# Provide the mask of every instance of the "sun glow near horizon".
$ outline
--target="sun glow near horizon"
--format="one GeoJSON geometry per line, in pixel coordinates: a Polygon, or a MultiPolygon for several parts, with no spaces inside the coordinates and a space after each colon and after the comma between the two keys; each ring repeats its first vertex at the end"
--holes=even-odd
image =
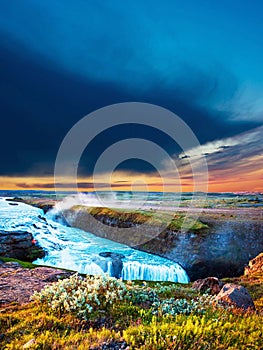
{"type": "MultiPolygon", "coordinates": [[[[186,178],[181,180],[170,178],[166,179],[165,187],[159,176],[147,174],[134,175],[126,174],[126,176],[118,177],[114,177],[113,181],[109,184],[101,182],[97,183],[93,183],[92,178],[78,178],[78,190],[87,192],[96,191],[107,191],[111,190],[118,191],[174,192],[192,192],[194,188],[192,176],[186,176],[186,178]]],[[[209,172],[209,178],[207,192],[263,192],[262,182],[263,178],[263,170],[258,169],[249,173],[242,173],[230,175],[226,173],[226,177],[220,176],[213,172],[209,172]]],[[[38,176],[31,176],[27,177],[21,176],[14,177],[4,176],[0,176],[0,190],[42,190],[51,191],[55,189],[53,176],[44,177],[38,176]]],[[[61,182],[57,182],[56,191],[67,191],[76,190],[69,178],[61,178],[61,182]]],[[[202,183],[199,187],[202,188],[202,183]]]]}
{"type": "Polygon", "coordinates": [[[175,192],[191,192],[195,191],[206,192],[263,192],[263,156],[260,141],[263,131],[262,127],[250,132],[238,135],[234,140],[228,139],[209,143],[201,146],[201,150],[205,155],[208,168],[208,174],[199,173],[193,174],[192,166],[196,166],[198,162],[198,156],[195,150],[191,150],[186,154],[174,155],[177,171],[175,175],[174,168],[169,167],[166,163],[163,164],[160,173],[156,171],[151,173],[116,170],[111,173],[96,174],[96,176],[80,176],[76,179],[71,179],[64,176],[60,176],[56,178],[56,189],[54,185],[55,181],[55,175],[43,176],[39,175],[21,176],[0,176],[0,190],[43,190],[72,191],[76,190],[76,180],[78,184],[78,190],[87,192],[94,191],[107,191],[111,190],[118,191],[175,192]]]}

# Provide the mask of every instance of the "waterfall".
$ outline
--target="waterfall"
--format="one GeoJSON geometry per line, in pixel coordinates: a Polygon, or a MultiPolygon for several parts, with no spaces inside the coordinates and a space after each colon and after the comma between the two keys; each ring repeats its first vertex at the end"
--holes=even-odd
{"type": "Polygon", "coordinates": [[[2,227],[8,231],[29,231],[46,252],[46,256],[41,259],[37,259],[34,263],[38,264],[63,268],[76,271],[85,274],[107,274],[114,277],[116,273],[125,280],[141,280],[168,281],[186,283],[189,281],[187,274],[180,265],[167,259],[134,249],[129,246],[98,237],[95,235],[76,228],[66,226],[51,219],[49,215],[45,216],[42,210],[23,203],[19,203],[15,206],[9,205],[5,198],[0,198],[0,228],[2,227]],[[116,256],[122,256],[116,260],[109,258],[105,252],[109,252],[116,256]]]}
{"type": "Polygon", "coordinates": [[[171,281],[175,282],[188,283],[189,280],[187,275],[180,265],[174,263],[172,266],[160,265],[153,265],[145,263],[140,263],[136,261],[134,262],[124,262],[122,272],[122,278],[125,280],[141,280],[164,281],[171,281]]]}

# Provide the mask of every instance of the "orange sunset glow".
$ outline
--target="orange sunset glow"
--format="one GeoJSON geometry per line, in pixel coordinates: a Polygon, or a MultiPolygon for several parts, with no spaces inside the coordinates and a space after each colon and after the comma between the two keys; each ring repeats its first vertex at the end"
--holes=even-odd
{"type": "MultiPolygon", "coordinates": [[[[181,179],[181,184],[176,180],[172,178],[165,178],[166,183],[165,187],[159,176],[149,175],[132,175],[122,173],[121,176],[114,176],[111,183],[111,187],[101,185],[101,183],[94,184],[95,189],[105,191],[109,190],[120,191],[141,191],[160,192],[164,191],[171,192],[189,192],[193,191],[193,183],[192,179],[181,179]]],[[[249,172],[235,172],[230,169],[219,172],[209,171],[208,190],[210,192],[240,192],[244,191],[251,192],[263,192],[263,169],[256,167],[249,172]]],[[[54,190],[54,179],[52,176],[48,177],[6,177],[2,176],[0,179],[0,190],[54,190]]],[[[93,191],[94,189],[92,185],[88,186],[81,186],[81,184],[88,184],[92,183],[92,178],[78,178],[79,188],[80,191],[93,191]]],[[[55,189],[65,191],[72,190],[70,179],[61,178],[61,185],[55,189]]]]}

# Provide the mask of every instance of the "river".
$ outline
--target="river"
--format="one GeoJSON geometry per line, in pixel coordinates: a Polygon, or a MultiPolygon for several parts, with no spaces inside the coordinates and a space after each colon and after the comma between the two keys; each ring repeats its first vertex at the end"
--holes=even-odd
{"type": "Polygon", "coordinates": [[[47,213],[45,216],[41,209],[22,203],[10,204],[6,197],[0,197],[0,229],[13,232],[20,231],[26,231],[32,233],[33,237],[46,252],[45,258],[35,260],[34,264],[64,268],[77,271],[86,274],[101,274],[106,273],[113,277],[117,275],[125,280],[139,280],[170,281],[174,282],[187,283],[189,279],[184,269],[178,264],[174,262],[156,255],[150,254],[134,249],[129,246],[98,237],[91,233],[75,228],[66,226],[61,223],[54,221],[53,217],[47,213]]]}

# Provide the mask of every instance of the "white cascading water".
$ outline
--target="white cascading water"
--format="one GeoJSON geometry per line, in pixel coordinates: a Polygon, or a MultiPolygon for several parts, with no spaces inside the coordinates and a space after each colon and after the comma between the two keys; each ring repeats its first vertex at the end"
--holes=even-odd
{"type": "Polygon", "coordinates": [[[106,252],[121,254],[125,258],[122,258],[121,277],[126,280],[143,280],[168,281],[184,283],[188,283],[189,279],[183,268],[178,264],[167,259],[140,251],[119,243],[95,236],[95,235],[76,228],[65,226],[53,220],[40,209],[18,202],[17,205],[10,205],[3,196],[0,200],[0,229],[7,231],[26,231],[32,233],[33,237],[46,252],[46,256],[42,259],[37,259],[34,263],[41,265],[53,266],[72,270],[87,274],[101,274],[106,273],[112,276],[114,269],[112,259],[103,257],[98,254],[106,252]]]}
{"type": "Polygon", "coordinates": [[[122,278],[125,280],[144,280],[147,275],[147,280],[158,281],[185,281],[185,271],[182,269],[178,269],[177,263],[173,266],[159,265],[151,265],[151,268],[149,268],[149,265],[145,263],[126,261],[128,262],[124,262],[122,272],[122,278]]]}

